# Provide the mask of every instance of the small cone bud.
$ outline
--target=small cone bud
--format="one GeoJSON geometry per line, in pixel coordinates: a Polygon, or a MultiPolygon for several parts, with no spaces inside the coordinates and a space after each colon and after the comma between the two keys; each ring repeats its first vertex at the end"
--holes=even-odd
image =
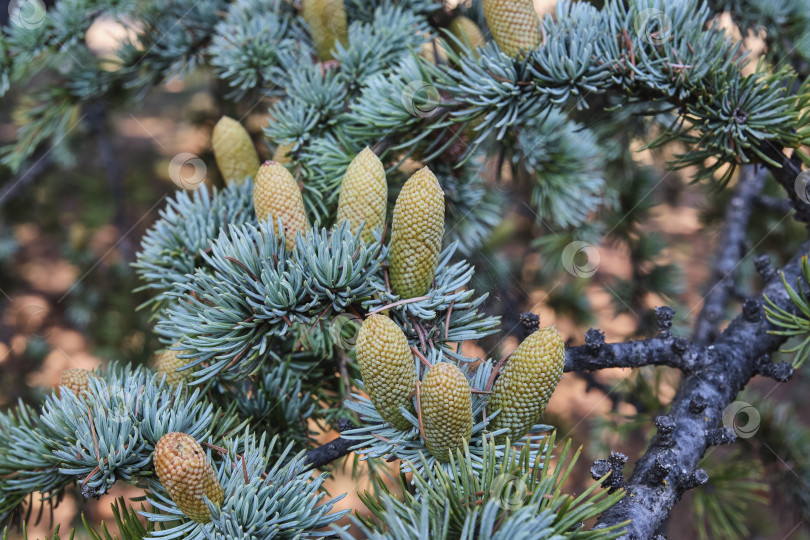
{"type": "Polygon", "coordinates": [[[387,199],[387,185],[384,166],[378,157],[367,147],[351,161],[343,178],[340,191],[336,222],[349,221],[351,231],[354,235],[363,226],[361,238],[365,243],[373,240],[373,232],[384,225],[386,213],[387,199]]]}
{"type": "Polygon", "coordinates": [[[539,27],[540,22],[532,0],[483,0],[484,14],[491,33],[499,48],[508,56],[515,57],[523,51],[532,51],[540,44],[541,36],[539,27]]]}
{"type": "Polygon", "coordinates": [[[389,275],[392,288],[401,298],[411,298],[423,295],[428,291],[434,278],[439,257],[444,229],[444,219],[445,209],[444,194],[434,174],[426,167],[414,174],[405,184],[397,199],[393,213],[392,234],[389,259],[389,275]]]}
{"type": "Polygon", "coordinates": [[[365,389],[375,407],[382,417],[396,428],[402,430],[410,429],[412,425],[402,414],[398,407],[402,406],[414,413],[411,395],[416,386],[417,376],[414,360],[405,335],[401,328],[387,316],[380,314],[372,314],[365,319],[357,336],[356,355],[365,389]]]}
{"type": "Polygon", "coordinates": [[[565,349],[562,337],[555,327],[550,327],[537,330],[524,340],[510,358],[493,386],[493,392],[487,404],[487,412],[501,411],[488,426],[490,432],[509,427],[509,433],[498,437],[499,442],[508,436],[511,442],[518,442],[540,419],[554,390],[562,377],[565,361],[565,349]]]}
{"type": "Polygon", "coordinates": [[[483,45],[485,41],[481,31],[474,21],[464,16],[457,16],[451,22],[448,28],[452,35],[459,40],[462,44],[456,43],[451,41],[450,45],[457,54],[461,54],[466,51],[460,44],[468,45],[468,50],[476,57],[480,56],[476,49],[483,45]]]}
{"type": "Polygon", "coordinates": [[[159,355],[155,363],[155,369],[161,376],[165,376],[165,380],[170,386],[174,386],[180,383],[187,383],[191,378],[194,369],[177,370],[188,364],[191,360],[181,359],[177,356],[186,353],[187,351],[168,349],[159,355]]]}
{"type": "Polygon", "coordinates": [[[462,371],[454,364],[443,362],[435,365],[428,370],[421,385],[421,413],[426,445],[429,451],[440,461],[448,461],[451,453],[463,446],[463,442],[470,440],[473,425],[472,408],[472,395],[470,385],[462,371]]]}
{"type": "Polygon", "coordinates": [[[348,24],[343,0],[302,0],[302,16],[309,26],[318,57],[322,61],[333,60],[332,52],[338,40],[345,45],[348,40],[348,24]]]}
{"type": "Polygon", "coordinates": [[[278,218],[282,220],[288,249],[295,249],[295,236],[299,231],[304,232],[308,227],[302,195],[299,187],[290,173],[283,165],[272,161],[267,161],[260,167],[256,177],[253,193],[254,206],[256,215],[259,221],[268,219],[272,220],[275,232],[279,235],[278,226],[278,218]]]}
{"type": "Polygon", "coordinates": [[[203,495],[220,507],[224,500],[224,491],[208,458],[200,444],[192,437],[184,433],[173,432],[165,435],[158,441],[153,454],[154,468],[160,482],[173,501],[184,514],[192,520],[201,523],[209,522],[211,518],[209,509],[204,501],[203,495]]]}
{"type": "Polygon", "coordinates": [[[89,380],[98,376],[94,372],[86,369],[76,368],[65,370],[60,377],[59,388],[64,387],[72,391],[74,395],[81,396],[81,394],[89,389],[89,380]]]}
{"type": "Polygon", "coordinates": [[[248,176],[254,177],[259,167],[259,158],[250,136],[244,127],[237,121],[224,115],[214,127],[212,139],[212,143],[215,159],[226,184],[243,183],[248,176]]]}

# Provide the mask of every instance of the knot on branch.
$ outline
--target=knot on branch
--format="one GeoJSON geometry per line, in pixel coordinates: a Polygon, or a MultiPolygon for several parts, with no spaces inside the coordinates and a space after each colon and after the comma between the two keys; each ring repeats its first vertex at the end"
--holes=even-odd
{"type": "Polygon", "coordinates": [[[754,261],[755,268],[762,278],[767,282],[772,281],[777,276],[777,272],[771,263],[769,256],[762,254],[764,255],[757,256],[754,261]]]}
{"type": "Polygon", "coordinates": [[[708,402],[707,398],[702,394],[697,394],[692,397],[689,403],[689,410],[692,414],[699,415],[703,414],[707,406],[708,402]]]}
{"type": "Polygon", "coordinates": [[[667,415],[660,415],[655,420],[655,424],[658,430],[659,438],[659,443],[663,446],[672,446],[674,443],[673,434],[676,424],[675,420],[671,417],[667,415]]]}
{"type": "Polygon", "coordinates": [[[671,337],[672,321],[675,311],[668,306],[655,307],[656,321],[659,331],[660,337],[665,338],[671,337]]]}
{"type": "Polygon", "coordinates": [[[521,334],[520,339],[524,339],[539,329],[540,325],[540,319],[539,315],[529,312],[522,312],[519,317],[521,334]]]}
{"type": "Polygon", "coordinates": [[[672,464],[665,463],[658,457],[656,457],[653,464],[646,473],[645,479],[648,484],[652,486],[657,486],[663,482],[669,474],[672,468],[672,464]]]}
{"type": "Polygon", "coordinates": [[[338,432],[343,432],[353,428],[352,424],[350,420],[346,418],[341,418],[337,420],[336,428],[337,428],[338,432]]]}
{"type": "MultiPolygon", "coordinates": [[[[339,437],[323,445],[309,450],[305,454],[305,463],[309,469],[315,469],[323,466],[350,453],[352,448],[356,441],[339,437]]],[[[352,428],[352,422],[346,418],[342,418],[337,421],[337,428],[339,432],[343,432],[352,428]]]]}
{"type": "Polygon", "coordinates": [[[759,375],[770,378],[778,382],[786,382],[790,380],[794,373],[794,368],[789,362],[778,362],[774,363],[770,361],[769,357],[766,355],[761,360],[758,370],[759,375]]]}
{"type": "Polygon", "coordinates": [[[688,350],[689,342],[686,338],[675,338],[672,343],[672,348],[675,353],[679,355],[682,355],[688,350]]]}
{"type": "Polygon", "coordinates": [[[86,499],[91,499],[96,500],[100,499],[101,493],[98,492],[95,487],[88,484],[83,483],[81,486],[81,492],[82,496],[86,499]]]}
{"type": "Polygon", "coordinates": [[[745,321],[753,323],[759,322],[761,320],[762,316],[761,304],[759,300],[753,298],[749,298],[744,302],[742,315],[745,321]]]}
{"type": "Polygon", "coordinates": [[[737,438],[735,432],[726,427],[722,427],[711,429],[705,431],[706,437],[707,446],[716,446],[724,444],[732,444],[737,438]]]}
{"type": "Polygon", "coordinates": [[[612,492],[624,486],[625,482],[623,471],[624,466],[629,456],[619,452],[611,452],[607,459],[595,460],[590,470],[591,475],[594,480],[599,480],[609,474],[610,476],[604,481],[603,486],[607,488],[612,492]]]}
{"type": "Polygon", "coordinates": [[[699,486],[706,484],[709,480],[709,476],[707,472],[702,468],[698,468],[691,474],[687,476],[682,480],[681,485],[684,491],[693,489],[699,486]]]}
{"type": "Polygon", "coordinates": [[[591,328],[586,332],[585,341],[585,345],[587,349],[591,354],[596,355],[602,348],[605,344],[605,336],[603,332],[597,329],[591,328]]]}

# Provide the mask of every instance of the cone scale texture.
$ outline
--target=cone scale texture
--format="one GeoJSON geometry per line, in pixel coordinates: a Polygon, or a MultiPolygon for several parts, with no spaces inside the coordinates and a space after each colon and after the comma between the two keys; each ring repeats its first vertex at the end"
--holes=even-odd
{"type": "Polygon", "coordinates": [[[392,288],[402,298],[411,298],[423,295],[428,291],[434,278],[439,257],[444,229],[445,202],[443,193],[436,177],[426,166],[414,174],[404,185],[397,199],[393,213],[392,232],[389,260],[389,275],[392,288]]]}
{"type": "Polygon", "coordinates": [[[87,369],[75,368],[66,370],[63,372],[60,378],[59,387],[65,387],[72,391],[76,396],[80,396],[82,392],[88,390],[89,386],[89,380],[98,376],[93,372],[87,369]]]}
{"type": "Polygon", "coordinates": [[[354,235],[364,223],[361,239],[365,242],[373,241],[373,232],[384,225],[386,213],[387,199],[387,185],[384,166],[378,157],[367,147],[353,159],[346,172],[341,184],[336,222],[349,221],[351,231],[354,235]]]}
{"type": "Polygon", "coordinates": [[[267,161],[259,169],[257,174],[253,192],[254,207],[258,221],[272,219],[275,233],[279,235],[278,224],[278,218],[282,220],[285,235],[288,248],[295,249],[295,237],[298,232],[305,232],[308,227],[304,204],[300,188],[288,170],[282,165],[273,161],[267,161]]]}
{"type": "Polygon", "coordinates": [[[473,425],[471,388],[463,372],[454,364],[443,362],[430,367],[421,384],[421,415],[424,429],[425,441],[428,450],[440,461],[449,461],[451,452],[462,447],[465,441],[469,442],[473,425]]]}
{"type": "Polygon", "coordinates": [[[155,365],[155,369],[161,377],[165,376],[166,383],[172,386],[176,385],[182,382],[185,383],[190,379],[193,369],[187,369],[180,371],[177,370],[189,363],[189,360],[179,359],[178,355],[187,353],[185,351],[168,349],[161,354],[157,359],[155,365]]]}
{"type": "Polygon", "coordinates": [[[356,355],[365,389],[375,407],[382,417],[396,428],[402,430],[410,429],[412,425],[400,412],[399,407],[402,406],[414,413],[411,396],[416,386],[417,376],[414,360],[405,335],[399,326],[387,316],[379,314],[372,314],[364,321],[358,334],[356,345],[356,355]]]}
{"type": "Polygon", "coordinates": [[[539,27],[540,22],[532,0],[483,0],[484,14],[491,33],[499,48],[506,54],[512,57],[517,56],[522,51],[532,51],[539,45],[541,38],[539,27]]]}
{"type": "Polygon", "coordinates": [[[208,458],[200,444],[193,438],[185,433],[173,432],[165,435],[160,439],[155,447],[153,458],[155,471],[163,487],[181,511],[193,521],[204,523],[210,521],[210,512],[203,499],[203,495],[219,507],[224,502],[224,491],[208,458]]]}
{"type": "Polygon", "coordinates": [[[254,177],[259,167],[259,159],[255,148],[248,132],[239,122],[227,116],[223,116],[214,127],[212,139],[212,143],[215,159],[226,184],[243,183],[248,176],[254,177]]]}
{"type": "Polygon", "coordinates": [[[565,360],[565,351],[562,337],[555,327],[538,329],[524,340],[512,355],[493,386],[493,392],[487,405],[487,412],[501,411],[490,424],[488,430],[493,431],[509,427],[509,432],[498,437],[499,442],[508,436],[511,442],[516,442],[526,434],[539,420],[552,394],[562,377],[565,360]]]}

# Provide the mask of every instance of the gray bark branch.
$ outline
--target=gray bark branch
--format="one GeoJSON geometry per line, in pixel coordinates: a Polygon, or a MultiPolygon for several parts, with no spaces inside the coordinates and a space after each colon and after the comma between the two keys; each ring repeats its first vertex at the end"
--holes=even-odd
{"type": "Polygon", "coordinates": [[[755,199],[762,190],[767,172],[763,166],[756,170],[754,165],[747,165],[742,168],[737,186],[726,210],[726,215],[718,242],[717,255],[704,299],[703,306],[697,318],[693,340],[696,344],[707,344],[719,335],[718,328],[734,287],[734,274],[745,254],[746,230],[755,199]]]}
{"type": "MultiPolygon", "coordinates": [[[[658,432],[637,464],[626,486],[627,496],[600,518],[598,526],[607,526],[631,520],[625,537],[629,539],[651,539],[686,490],[696,487],[706,479],[697,466],[709,446],[733,441],[736,434],[722,426],[723,411],[735,400],[737,395],[756,374],[772,376],[780,370],[770,363],[770,356],[783,342],[785,338],[767,333],[774,328],[762,314],[762,297],[746,301],[743,311],[713,344],[702,349],[694,361],[692,373],[686,376],[674,400],[669,414],[657,419],[658,432]]],[[[790,311],[795,309],[779,278],[770,280],[763,293],[779,306],[790,311]]],[[[794,283],[800,274],[800,260],[809,247],[805,243],[783,270],[789,282],[794,283]]],[[[788,378],[793,370],[788,368],[780,378],[788,378]]]]}

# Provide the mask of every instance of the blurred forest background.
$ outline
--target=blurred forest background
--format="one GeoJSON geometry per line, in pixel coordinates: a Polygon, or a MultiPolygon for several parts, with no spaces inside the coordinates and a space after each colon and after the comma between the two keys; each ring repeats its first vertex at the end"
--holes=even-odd
{"type": "MultiPolygon", "coordinates": [[[[104,151],[71,153],[70,145],[79,141],[95,149],[98,126],[78,121],[73,136],[15,176],[0,168],[0,409],[21,400],[35,403],[56,384],[63,369],[92,368],[110,360],[147,363],[161,347],[149,329],[148,312],[136,309],[147,298],[131,291],[139,286],[131,266],[143,232],[152,224],[166,197],[179,187],[170,180],[169,163],[177,153],[190,152],[205,161],[208,185],[222,186],[211,150],[211,129],[223,113],[239,118],[259,142],[270,102],[257,103],[251,110],[236,110],[223,99],[224,88],[203,68],[182,81],[174,80],[152,92],[144,103],[110,111],[107,138],[115,163],[104,163],[104,151]]],[[[623,341],[655,332],[650,312],[655,306],[670,305],[676,310],[676,335],[689,337],[702,304],[726,204],[733,190],[689,183],[693,170],[668,171],[664,163],[680,150],[671,144],[664,152],[639,149],[630,156],[645,172],[628,184],[626,197],[615,211],[632,212],[636,221],[626,231],[620,226],[599,246],[596,272],[590,277],[557,282],[547,271],[543,241],[552,242],[553,232],[537,224],[527,196],[512,184],[510,166],[504,165],[500,182],[488,185],[507,197],[503,221],[476,257],[477,287],[492,292],[491,310],[509,317],[526,310],[540,314],[543,325],[556,324],[571,344],[581,344],[589,326],[604,330],[607,341],[623,341]],[[665,294],[651,292],[645,282],[666,282],[665,294]],[[654,266],[635,263],[653,258],[654,266]]],[[[694,538],[702,513],[718,506],[755,538],[810,538],[804,519],[810,516],[810,450],[806,403],[809,363],[786,384],[758,378],[739,399],[755,405],[762,419],[758,435],[731,447],[712,447],[702,465],[711,476],[708,485],[689,493],[670,519],[669,538],[694,538]]],[[[673,396],[680,376],[676,370],[649,367],[638,370],[606,370],[589,376],[567,373],[550,403],[544,420],[585,449],[571,487],[588,486],[587,464],[613,450],[624,451],[633,463],[654,430],[652,420],[673,396]]],[[[777,264],[783,262],[804,233],[790,218],[790,208],[776,199],[780,189],[770,179],[757,202],[748,237],[755,240],[738,270],[739,282],[760,287],[752,260],[756,254],[768,253],[777,264]]],[[[117,496],[138,496],[136,488],[118,487],[98,501],[88,502],[69,492],[54,511],[53,523],[74,524],[83,511],[92,523],[111,518],[109,503],[117,496]]],[[[15,88],[0,101],[0,145],[9,144],[17,138],[16,106],[25,103],[25,89],[15,88]]],[[[92,50],[99,55],[111,54],[127,30],[102,18],[85,36],[92,50]]],[[[354,492],[351,476],[339,473],[327,484],[331,493],[354,492]]],[[[41,538],[51,529],[51,518],[47,514],[29,531],[41,538]]],[[[360,500],[351,493],[337,507],[363,509],[360,500]]],[[[755,56],[763,46],[756,36],[747,36],[745,44],[755,56]]],[[[0,23],[8,20],[8,1],[0,2],[0,23]]],[[[541,14],[551,9],[554,1],[536,2],[541,14]]],[[[260,158],[270,158],[270,150],[259,144],[260,158]]],[[[494,179],[494,159],[487,176],[494,179]]],[[[737,31],[727,19],[727,30],[737,31]]]]}

